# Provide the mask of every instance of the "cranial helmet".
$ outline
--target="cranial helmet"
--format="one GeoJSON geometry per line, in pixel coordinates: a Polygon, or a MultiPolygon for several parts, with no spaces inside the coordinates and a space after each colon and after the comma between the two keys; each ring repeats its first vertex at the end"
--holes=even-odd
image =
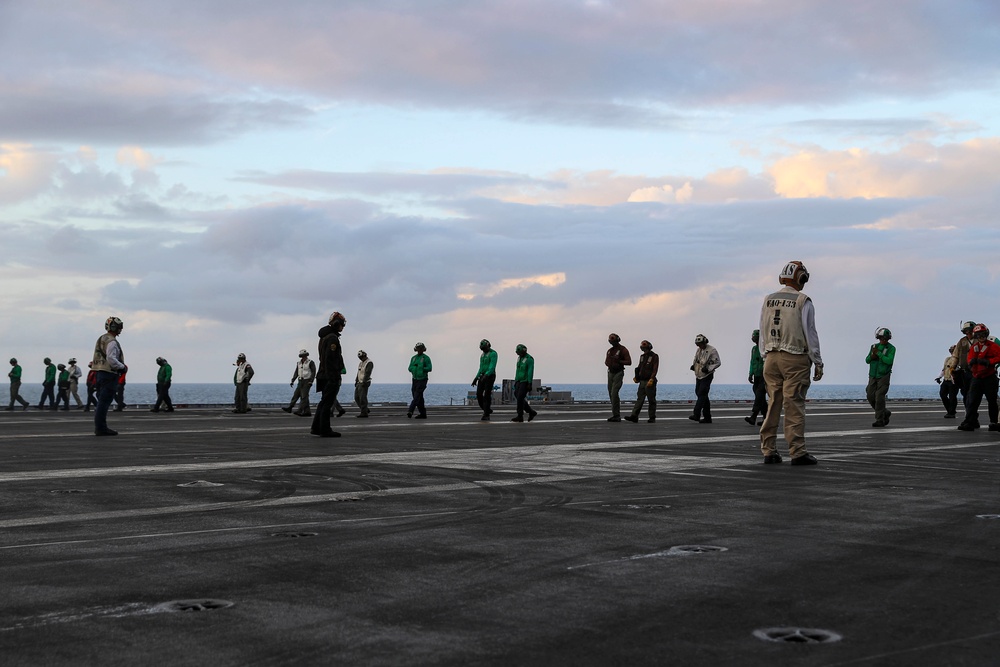
{"type": "Polygon", "coordinates": [[[43,363],[47,365],[51,363],[51,359],[48,357],[46,357],[43,359],[43,363]]]}
{"type": "Polygon", "coordinates": [[[491,348],[491,344],[489,340],[484,338],[480,341],[479,346],[480,349],[485,351],[486,350],[491,348]]]}
{"type": "Polygon", "coordinates": [[[414,347],[414,351],[419,352],[423,352],[427,350],[426,346],[421,342],[417,342],[415,346],[414,347]]]}
{"type": "Polygon", "coordinates": [[[526,346],[522,344],[518,344],[516,347],[516,354],[519,355],[526,354],[527,350],[526,346]]]}
{"type": "Polygon", "coordinates": [[[16,365],[17,363],[17,359],[15,358],[11,358],[8,362],[12,365],[16,365]]]}
{"type": "Polygon", "coordinates": [[[882,338],[891,339],[892,335],[891,331],[887,328],[883,327],[879,327],[875,332],[875,338],[882,338]]]}
{"type": "Polygon", "coordinates": [[[621,342],[621,337],[616,333],[610,333],[608,337],[609,343],[613,344],[617,344],[621,342]]]}
{"type": "Polygon", "coordinates": [[[976,323],[972,321],[964,321],[961,326],[961,332],[966,334],[973,330],[976,325],[976,323]]]}
{"type": "Polygon", "coordinates": [[[123,324],[122,320],[114,316],[112,316],[106,319],[105,326],[106,331],[113,333],[120,333],[123,329],[123,324]]]}
{"type": "Polygon", "coordinates": [[[358,358],[360,359],[364,359],[367,355],[366,351],[362,349],[359,349],[357,353],[358,358]]]}
{"type": "Polygon", "coordinates": [[[246,355],[243,353],[239,353],[237,359],[240,360],[246,360],[246,355]]]}
{"type": "Polygon", "coordinates": [[[751,338],[755,340],[759,339],[759,335],[760,333],[759,329],[754,329],[751,335],[751,338]]]}
{"type": "Polygon", "coordinates": [[[331,326],[338,321],[343,324],[342,325],[346,326],[347,321],[345,316],[338,311],[334,311],[330,316],[328,321],[331,326]]]}
{"type": "Polygon", "coordinates": [[[166,361],[165,359],[161,357],[157,357],[155,361],[158,365],[162,365],[167,362],[166,361]]]}
{"type": "Polygon", "coordinates": [[[300,349],[299,353],[298,354],[299,357],[304,357],[309,356],[309,352],[305,349],[300,349]]]}
{"type": "Polygon", "coordinates": [[[694,341],[696,345],[706,344],[710,341],[706,336],[702,334],[697,334],[694,341]]]}
{"type": "Polygon", "coordinates": [[[652,344],[647,340],[642,340],[640,344],[640,350],[647,351],[651,350],[652,348],[652,344]]]}
{"type": "Polygon", "coordinates": [[[804,264],[800,261],[795,260],[787,263],[779,275],[779,283],[799,289],[807,283],[809,279],[809,273],[804,264]]]}
{"type": "Polygon", "coordinates": [[[973,329],[973,337],[979,339],[986,339],[990,334],[990,330],[985,324],[981,323],[976,325],[973,329]]]}
{"type": "Polygon", "coordinates": [[[74,356],[72,359],[71,357],[68,361],[69,364],[76,364],[77,362],[77,360],[74,356]]]}

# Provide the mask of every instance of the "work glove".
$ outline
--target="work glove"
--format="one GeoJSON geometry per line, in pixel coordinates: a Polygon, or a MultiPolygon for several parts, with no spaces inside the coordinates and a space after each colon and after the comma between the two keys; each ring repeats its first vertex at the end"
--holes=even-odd
{"type": "Polygon", "coordinates": [[[752,384],[753,382],[754,384],[754,376],[755,375],[752,374],[748,375],[748,382],[752,384]]]}
{"type": "Polygon", "coordinates": [[[655,382],[653,379],[649,379],[651,380],[648,380],[646,386],[649,388],[651,388],[655,386],[655,382]]]}
{"type": "Polygon", "coordinates": [[[817,365],[814,370],[814,374],[813,381],[819,381],[822,379],[824,372],[824,367],[821,365],[817,365]]]}
{"type": "Polygon", "coordinates": [[[943,383],[942,382],[942,380],[939,376],[939,378],[935,378],[935,382],[939,384],[943,383]]]}

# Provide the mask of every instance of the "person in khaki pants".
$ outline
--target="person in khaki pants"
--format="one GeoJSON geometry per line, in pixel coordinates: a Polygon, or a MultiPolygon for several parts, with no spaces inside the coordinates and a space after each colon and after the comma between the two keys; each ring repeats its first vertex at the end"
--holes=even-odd
{"type": "Polygon", "coordinates": [[[810,276],[800,260],[787,263],[779,275],[779,281],[784,287],[765,298],[761,311],[759,346],[764,359],[764,378],[771,404],[760,431],[761,449],[765,464],[778,464],[783,460],[776,450],[777,433],[781,412],[785,413],[784,436],[789,448],[792,465],[814,465],[818,460],[805,450],[805,401],[810,382],[811,366],[816,365],[812,380],[819,381],[823,375],[823,365],[815,322],[815,312],[811,299],[800,291],[810,276]]]}

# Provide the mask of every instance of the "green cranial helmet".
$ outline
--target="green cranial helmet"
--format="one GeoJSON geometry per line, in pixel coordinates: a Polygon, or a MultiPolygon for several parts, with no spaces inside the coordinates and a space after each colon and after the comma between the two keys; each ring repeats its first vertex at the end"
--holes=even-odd
{"type": "Polygon", "coordinates": [[[414,351],[418,352],[423,352],[427,349],[423,342],[417,342],[415,346],[414,347],[414,351]]]}
{"type": "Polygon", "coordinates": [[[522,344],[518,344],[516,347],[516,354],[519,355],[526,354],[527,350],[526,346],[522,344]]]}
{"type": "Polygon", "coordinates": [[[875,337],[880,339],[881,338],[891,339],[892,335],[891,331],[887,328],[881,327],[875,330],[875,337]]]}

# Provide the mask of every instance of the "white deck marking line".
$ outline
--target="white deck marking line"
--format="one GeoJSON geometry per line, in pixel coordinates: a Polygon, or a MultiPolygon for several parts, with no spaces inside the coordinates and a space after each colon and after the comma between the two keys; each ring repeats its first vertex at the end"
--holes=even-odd
{"type": "Polygon", "coordinates": [[[544,477],[530,477],[515,479],[464,482],[418,487],[404,487],[374,491],[341,492],[335,493],[284,497],[271,499],[223,502],[110,511],[22,518],[0,521],[0,529],[74,522],[128,519],[224,510],[306,505],[311,504],[360,500],[374,497],[401,496],[428,493],[442,493],[480,489],[484,486],[490,487],[541,484],[580,479],[575,475],[553,475],[544,477]]]}
{"type": "MultiPolygon", "coordinates": [[[[567,462],[567,458],[577,453],[604,450],[737,442],[756,442],[759,438],[754,432],[743,435],[592,442],[490,448],[425,450],[406,452],[386,452],[374,454],[337,455],[237,461],[208,461],[195,463],[162,464],[97,468],[78,468],[0,473],[0,483],[44,479],[76,479],[111,476],[129,476],[159,474],[330,464],[373,463],[431,465],[453,468],[487,463],[520,464],[519,469],[529,462],[567,462]]],[[[823,458],[833,459],[866,455],[912,451],[929,451],[995,445],[994,441],[951,445],[931,445],[922,447],[861,451],[839,454],[825,454],[823,458]]],[[[821,432],[807,435],[809,441],[830,437],[846,437],[856,435],[871,435],[871,430],[862,430],[821,432]]],[[[896,429],[879,433],[920,433],[952,430],[950,426],[922,428],[896,429]]],[[[758,462],[744,457],[737,462],[745,464],[758,462]]],[[[683,456],[691,456],[690,452],[684,452],[683,456]]]]}
{"type": "MultiPolygon", "coordinates": [[[[169,430],[121,430],[122,436],[157,435],[168,435],[257,432],[297,432],[307,436],[307,431],[303,424],[284,426],[252,427],[234,427],[216,423],[206,424],[204,428],[192,428],[169,430]]],[[[527,428],[547,424],[594,423],[607,422],[605,417],[585,417],[577,419],[541,419],[529,426],[524,423],[514,423],[507,420],[485,422],[464,420],[460,421],[433,421],[434,426],[456,427],[461,426],[502,426],[512,428],[527,428]]],[[[407,428],[418,429],[423,426],[407,422],[381,424],[375,423],[346,425],[335,424],[340,431],[397,429],[407,428]]],[[[55,433],[33,433],[31,434],[8,434],[0,435],[0,441],[45,438],[55,437],[55,433]]],[[[807,416],[818,417],[843,416],[857,416],[860,410],[845,412],[810,412],[807,416]]],[[[88,429],[77,432],[59,432],[58,438],[91,438],[95,437],[88,429]]],[[[670,421],[684,422],[688,417],[663,417],[657,416],[658,423],[670,421]]],[[[739,415],[719,417],[719,419],[743,419],[739,415]]],[[[78,420],[67,420],[58,424],[80,424],[78,420]]],[[[939,410],[908,411],[914,413],[940,412],[939,410]]],[[[907,411],[899,411],[892,414],[907,414],[907,411]]],[[[866,406],[864,412],[871,412],[870,408],[866,406]]],[[[903,429],[892,428],[893,433],[903,429]]],[[[40,423],[34,421],[18,423],[40,423]]],[[[817,437],[809,433],[807,437],[817,437]]],[[[949,426],[942,429],[949,430],[949,426]]]]}

